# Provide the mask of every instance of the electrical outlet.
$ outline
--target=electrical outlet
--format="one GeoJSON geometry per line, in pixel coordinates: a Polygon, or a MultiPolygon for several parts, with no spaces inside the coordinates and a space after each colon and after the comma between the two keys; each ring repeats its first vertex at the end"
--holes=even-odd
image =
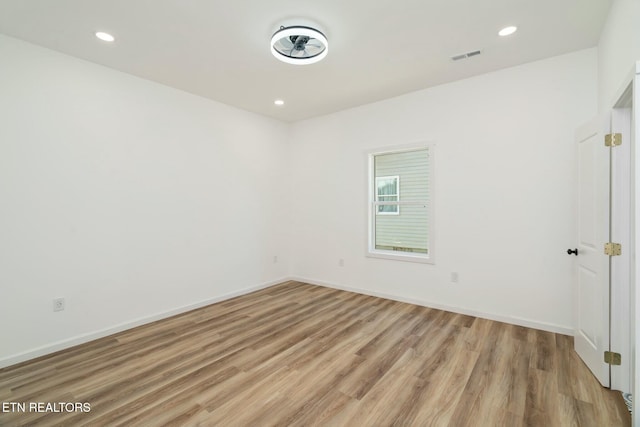
{"type": "Polygon", "coordinates": [[[452,272],[451,275],[451,282],[456,283],[458,282],[459,278],[458,273],[456,272],[452,272]]]}
{"type": "Polygon", "coordinates": [[[62,311],[65,309],[65,299],[63,298],[56,298],[54,299],[53,300],[53,312],[62,311]]]}
{"type": "Polygon", "coordinates": [[[338,263],[340,267],[344,267],[344,259],[340,258],[338,263]]]}

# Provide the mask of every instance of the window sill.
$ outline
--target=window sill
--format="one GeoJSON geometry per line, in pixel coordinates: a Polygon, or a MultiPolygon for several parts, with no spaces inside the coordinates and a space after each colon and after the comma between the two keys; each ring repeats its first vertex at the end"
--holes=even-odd
{"type": "Polygon", "coordinates": [[[366,253],[366,257],[392,260],[409,262],[429,264],[435,264],[434,260],[432,256],[417,254],[403,253],[401,254],[397,252],[376,250],[375,252],[370,250],[366,253]]]}

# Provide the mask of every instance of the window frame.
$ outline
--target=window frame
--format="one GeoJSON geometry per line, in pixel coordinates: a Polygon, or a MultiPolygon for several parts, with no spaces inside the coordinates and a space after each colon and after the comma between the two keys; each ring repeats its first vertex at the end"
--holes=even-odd
{"type": "Polygon", "coordinates": [[[415,144],[400,146],[383,147],[366,152],[368,176],[366,181],[367,189],[367,208],[366,257],[429,264],[435,264],[435,222],[434,218],[435,182],[434,172],[435,156],[435,142],[423,142],[415,144]],[[375,233],[377,210],[377,190],[375,172],[375,157],[379,155],[416,151],[427,149],[429,153],[428,173],[429,177],[429,187],[428,200],[422,201],[403,201],[399,200],[400,188],[398,179],[398,202],[389,202],[397,205],[399,210],[402,205],[427,205],[428,213],[428,241],[427,254],[387,250],[375,248],[375,233]]]}

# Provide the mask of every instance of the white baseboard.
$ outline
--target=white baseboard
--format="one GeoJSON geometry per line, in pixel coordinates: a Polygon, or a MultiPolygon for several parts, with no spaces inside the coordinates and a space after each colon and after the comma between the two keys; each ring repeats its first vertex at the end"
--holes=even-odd
{"type": "Polygon", "coordinates": [[[573,336],[575,331],[569,327],[512,316],[507,316],[498,314],[482,312],[477,310],[454,306],[413,298],[408,298],[395,295],[331,283],[318,280],[299,277],[292,277],[288,279],[306,283],[377,297],[388,299],[411,304],[452,312],[505,323],[566,335],[573,336]]]}
{"type": "Polygon", "coordinates": [[[243,295],[281,283],[291,280],[372,296],[433,308],[516,325],[573,336],[574,332],[572,328],[523,318],[482,312],[462,307],[452,306],[414,298],[410,298],[358,288],[336,284],[318,280],[299,277],[286,277],[229,293],[160,313],[136,319],[103,329],[45,345],[28,351],[0,359],[0,368],[6,367],[101,338],[139,326],[239,296],[243,295]]]}
{"type": "Polygon", "coordinates": [[[289,278],[283,278],[271,281],[222,295],[167,311],[136,319],[96,331],[80,335],[67,339],[48,344],[28,351],[0,359],[0,368],[7,367],[13,365],[75,346],[149,323],[187,312],[195,309],[243,295],[281,283],[286,282],[289,278]]]}

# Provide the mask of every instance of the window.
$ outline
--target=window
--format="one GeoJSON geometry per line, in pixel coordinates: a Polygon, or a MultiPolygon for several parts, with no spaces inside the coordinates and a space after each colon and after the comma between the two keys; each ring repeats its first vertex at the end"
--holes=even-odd
{"type": "Polygon", "coordinates": [[[419,262],[433,262],[433,216],[432,212],[433,202],[432,174],[433,164],[433,146],[424,145],[407,149],[369,153],[369,219],[368,256],[419,262]]]}
{"type": "MultiPolygon", "coordinates": [[[[399,199],[399,176],[387,176],[385,177],[376,177],[376,201],[381,202],[397,202],[399,199]]],[[[384,205],[378,204],[376,213],[379,215],[399,215],[399,205],[384,205]]]]}

